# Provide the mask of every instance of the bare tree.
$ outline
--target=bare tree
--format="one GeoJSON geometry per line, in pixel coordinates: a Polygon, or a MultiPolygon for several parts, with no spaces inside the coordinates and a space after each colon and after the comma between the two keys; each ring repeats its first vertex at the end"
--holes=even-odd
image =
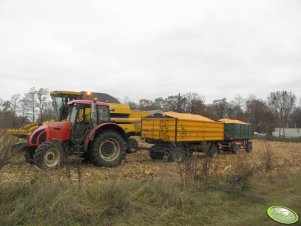
{"type": "Polygon", "coordinates": [[[269,108],[263,100],[257,99],[254,97],[249,97],[251,98],[247,100],[246,105],[246,115],[253,127],[254,131],[261,133],[266,133],[271,134],[274,126],[274,119],[272,111],[269,108]]]}
{"type": "Polygon", "coordinates": [[[11,110],[13,115],[11,116],[13,116],[12,121],[12,127],[15,127],[16,125],[16,119],[18,107],[19,101],[21,96],[19,95],[21,94],[14,94],[11,98],[10,103],[11,101],[11,110]]]}
{"type": "Polygon", "coordinates": [[[188,93],[183,96],[185,97],[187,101],[187,105],[185,111],[194,114],[199,114],[203,115],[205,111],[206,106],[205,105],[205,97],[200,95],[196,93],[188,93]]]}
{"type": "Polygon", "coordinates": [[[216,119],[220,119],[225,117],[229,117],[228,116],[229,103],[228,103],[226,98],[221,99],[215,100],[213,101],[214,117],[216,119]]]}
{"type": "Polygon", "coordinates": [[[2,106],[4,101],[1,97],[0,99],[0,113],[2,110],[2,106]]]}
{"type": "Polygon", "coordinates": [[[24,115],[28,115],[33,123],[34,122],[35,122],[36,117],[37,99],[36,95],[37,93],[37,92],[35,88],[36,87],[32,87],[27,94],[26,92],[24,96],[24,97],[21,102],[22,102],[23,107],[24,115]]]}
{"type": "Polygon", "coordinates": [[[164,99],[161,97],[157,97],[159,98],[155,98],[154,103],[156,107],[156,109],[160,110],[158,109],[163,109],[164,107],[164,99]]]}
{"type": "Polygon", "coordinates": [[[155,106],[153,101],[148,99],[140,99],[139,104],[139,109],[142,110],[155,110],[155,106]]]}
{"type": "Polygon", "coordinates": [[[291,127],[297,128],[301,128],[301,107],[296,107],[298,108],[295,108],[290,116],[289,123],[291,127]]]}
{"type": "Polygon", "coordinates": [[[180,112],[181,113],[186,112],[187,106],[187,98],[179,93],[178,95],[170,96],[164,100],[164,109],[170,111],[180,112]]]}
{"type": "Polygon", "coordinates": [[[229,103],[228,112],[227,110],[229,118],[233,118],[243,120],[245,120],[245,116],[244,112],[245,106],[245,100],[239,95],[238,95],[229,103]]]}
{"type": "Polygon", "coordinates": [[[39,119],[42,124],[43,120],[43,116],[45,109],[49,104],[49,100],[48,102],[49,97],[49,93],[48,89],[42,88],[40,88],[40,89],[36,91],[37,102],[36,105],[39,110],[39,119]]]}
{"type": "Polygon", "coordinates": [[[285,130],[284,128],[288,125],[288,121],[289,115],[292,111],[294,107],[296,99],[296,95],[291,92],[283,91],[278,91],[274,92],[271,92],[269,96],[268,97],[268,101],[269,105],[274,112],[275,112],[278,117],[280,130],[279,131],[279,138],[281,135],[281,127],[283,130],[283,135],[285,138],[285,130]]]}
{"type": "Polygon", "coordinates": [[[19,102],[19,112],[23,118],[26,118],[27,117],[28,107],[27,100],[24,96],[19,102]]]}

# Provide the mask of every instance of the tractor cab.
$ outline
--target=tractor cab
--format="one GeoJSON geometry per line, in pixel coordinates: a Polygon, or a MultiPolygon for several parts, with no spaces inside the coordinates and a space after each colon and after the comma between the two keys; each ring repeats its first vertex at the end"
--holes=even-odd
{"type": "Polygon", "coordinates": [[[95,101],[85,100],[74,100],[69,102],[68,101],[69,108],[69,112],[67,117],[67,121],[70,122],[71,130],[71,141],[82,143],[85,138],[91,129],[102,123],[110,122],[110,107],[107,103],[95,101]]]}
{"type": "Polygon", "coordinates": [[[52,98],[52,102],[55,113],[56,119],[57,121],[61,121],[66,120],[66,119],[68,115],[68,108],[69,110],[68,104],[74,100],[90,100],[90,101],[95,99],[110,103],[120,104],[120,102],[115,98],[109,95],[104,93],[90,92],[83,91],[79,92],[69,91],[52,91],[50,94],[52,98]]]}

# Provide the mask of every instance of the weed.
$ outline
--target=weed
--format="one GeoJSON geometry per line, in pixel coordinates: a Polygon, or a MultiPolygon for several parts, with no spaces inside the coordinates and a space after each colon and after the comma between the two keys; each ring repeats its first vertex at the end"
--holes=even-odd
{"type": "Polygon", "coordinates": [[[19,139],[10,135],[9,136],[5,130],[1,130],[3,131],[0,131],[0,169],[10,162],[10,160],[20,151],[18,148],[12,149],[12,146],[17,143],[19,139]]]}

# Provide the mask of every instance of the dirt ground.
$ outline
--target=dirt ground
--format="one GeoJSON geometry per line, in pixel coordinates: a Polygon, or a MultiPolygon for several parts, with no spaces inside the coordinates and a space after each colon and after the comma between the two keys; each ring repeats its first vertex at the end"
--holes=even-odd
{"type": "MultiPolygon", "coordinates": [[[[253,153],[247,153],[242,149],[237,155],[226,152],[221,152],[219,156],[212,160],[212,169],[220,174],[224,174],[237,169],[237,164],[244,163],[251,166],[261,165],[266,153],[272,153],[272,159],[273,169],[277,171],[287,170],[292,171],[296,171],[301,169],[301,143],[295,143],[273,142],[255,140],[253,143],[253,153]]],[[[151,159],[145,149],[133,154],[128,154],[124,162],[119,167],[113,168],[102,168],[96,167],[89,163],[82,164],[80,172],[82,181],[91,182],[98,180],[118,179],[141,180],[159,177],[164,178],[179,177],[179,170],[181,170],[182,164],[172,163],[162,160],[160,161],[151,159]]],[[[24,181],[29,181],[38,175],[44,173],[44,171],[33,165],[26,163],[21,153],[12,159],[10,163],[0,170],[0,183],[6,183],[24,181]]],[[[66,179],[73,183],[78,182],[78,167],[75,160],[69,159],[61,168],[46,174],[52,177],[58,177],[58,179],[66,179]]],[[[202,162],[205,157],[204,153],[193,153],[197,162],[202,162]]]]}

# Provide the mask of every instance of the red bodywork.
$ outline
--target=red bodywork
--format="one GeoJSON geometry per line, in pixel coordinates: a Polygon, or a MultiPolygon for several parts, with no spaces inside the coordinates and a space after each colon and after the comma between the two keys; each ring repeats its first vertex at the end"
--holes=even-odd
{"type": "Polygon", "coordinates": [[[85,139],[84,144],[88,144],[90,140],[93,140],[94,138],[95,132],[100,128],[107,125],[115,125],[117,124],[109,123],[103,123],[101,124],[100,124],[94,127],[89,133],[89,134],[85,139]]]}
{"type": "Polygon", "coordinates": [[[40,142],[39,141],[41,137],[41,136],[45,136],[43,141],[66,141],[70,139],[71,129],[71,127],[70,122],[57,122],[42,126],[37,129],[37,130],[33,132],[29,138],[29,146],[39,146],[40,142]]]}

